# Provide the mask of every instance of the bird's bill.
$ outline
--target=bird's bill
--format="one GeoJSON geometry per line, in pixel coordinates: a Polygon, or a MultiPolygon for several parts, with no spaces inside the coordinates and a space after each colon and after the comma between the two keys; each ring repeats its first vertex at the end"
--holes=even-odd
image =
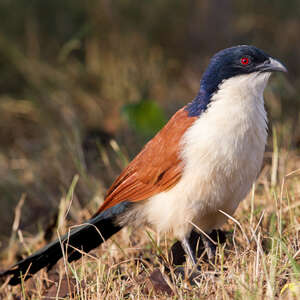
{"type": "Polygon", "coordinates": [[[257,65],[257,70],[263,72],[276,72],[274,71],[283,72],[287,72],[287,68],[279,61],[275,59],[270,57],[267,61],[262,64],[258,66],[257,65]]]}

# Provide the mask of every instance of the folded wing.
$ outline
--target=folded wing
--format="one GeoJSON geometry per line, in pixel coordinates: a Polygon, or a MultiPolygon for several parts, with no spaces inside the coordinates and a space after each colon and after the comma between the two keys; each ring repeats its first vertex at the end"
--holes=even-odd
{"type": "Polygon", "coordinates": [[[144,200],[160,192],[170,189],[178,182],[181,177],[183,166],[180,156],[181,146],[181,139],[186,130],[191,126],[197,117],[189,117],[185,107],[175,113],[169,121],[153,139],[148,142],[142,150],[124,170],[112,185],[108,191],[104,202],[98,211],[97,214],[110,207],[124,201],[134,202],[144,200]]]}

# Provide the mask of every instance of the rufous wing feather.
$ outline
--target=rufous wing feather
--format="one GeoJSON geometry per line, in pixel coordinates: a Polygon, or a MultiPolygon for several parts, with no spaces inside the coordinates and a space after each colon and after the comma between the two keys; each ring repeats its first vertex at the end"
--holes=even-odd
{"type": "Polygon", "coordinates": [[[197,117],[189,117],[185,107],[176,112],[166,125],[161,129],[153,139],[149,141],[141,151],[131,162],[114,182],[108,191],[104,202],[97,212],[97,214],[106,209],[124,201],[134,202],[144,200],[158,193],[169,189],[175,185],[181,177],[183,166],[180,156],[181,139],[186,130],[190,127],[197,117]]]}

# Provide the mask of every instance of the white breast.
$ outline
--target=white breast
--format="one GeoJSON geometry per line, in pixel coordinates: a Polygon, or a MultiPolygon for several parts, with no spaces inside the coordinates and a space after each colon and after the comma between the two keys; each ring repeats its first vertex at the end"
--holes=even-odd
{"type": "Polygon", "coordinates": [[[219,210],[223,210],[229,214],[233,214],[239,203],[248,193],[260,170],[267,137],[267,119],[263,99],[263,91],[269,77],[268,73],[261,74],[253,73],[249,75],[243,75],[229,79],[222,83],[217,93],[213,96],[208,108],[190,128],[185,134],[182,141],[182,159],[184,163],[184,168],[182,177],[178,184],[171,189],[151,197],[143,207],[142,216],[160,232],[173,231],[176,236],[181,239],[189,233],[193,223],[206,232],[219,227],[227,220],[219,210]]]}

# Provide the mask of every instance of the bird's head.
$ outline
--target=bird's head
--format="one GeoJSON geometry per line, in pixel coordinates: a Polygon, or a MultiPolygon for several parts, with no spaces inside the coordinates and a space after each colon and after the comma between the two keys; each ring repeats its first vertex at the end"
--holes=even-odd
{"type": "Polygon", "coordinates": [[[271,73],[276,71],[287,72],[286,68],[282,63],[263,51],[253,46],[245,45],[241,45],[225,49],[220,51],[213,56],[206,70],[203,75],[200,85],[200,90],[196,100],[198,99],[198,104],[192,107],[191,106],[190,115],[196,115],[205,110],[213,94],[217,92],[225,82],[238,86],[241,78],[249,83],[248,86],[254,90],[256,89],[262,92],[271,73]]]}
{"type": "MultiPolygon", "coordinates": [[[[208,94],[214,93],[222,82],[228,79],[241,75],[249,75],[253,73],[257,75],[264,75],[264,73],[270,73],[276,71],[287,72],[286,67],[280,62],[261,50],[253,46],[243,45],[225,49],[220,51],[213,56],[205,72],[201,81],[201,88],[204,88],[208,94]]],[[[259,82],[264,76],[255,76],[258,84],[259,82]]]]}

